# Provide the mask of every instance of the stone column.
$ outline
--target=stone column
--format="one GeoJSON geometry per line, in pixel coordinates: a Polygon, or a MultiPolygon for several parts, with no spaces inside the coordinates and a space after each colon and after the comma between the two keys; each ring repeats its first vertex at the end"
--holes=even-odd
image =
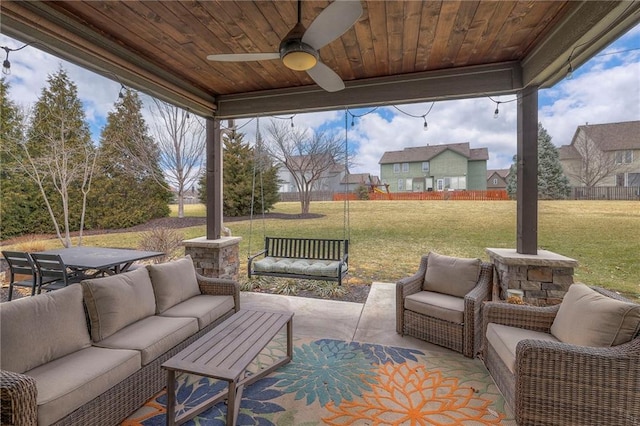
{"type": "Polygon", "coordinates": [[[204,276],[237,280],[239,275],[239,245],[242,237],[223,237],[213,240],[209,240],[205,237],[200,237],[194,239],[182,241],[185,247],[185,255],[190,255],[198,273],[204,276]]]}
{"type": "Polygon", "coordinates": [[[509,249],[487,248],[486,250],[492,263],[495,265],[494,286],[497,286],[494,293],[498,295],[500,299],[505,300],[509,289],[516,289],[524,291],[524,302],[534,305],[544,306],[557,304],[561,302],[569,287],[573,282],[574,268],[579,264],[576,260],[545,250],[538,250],[536,255],[517,253],[515,249],[509,249]]]}

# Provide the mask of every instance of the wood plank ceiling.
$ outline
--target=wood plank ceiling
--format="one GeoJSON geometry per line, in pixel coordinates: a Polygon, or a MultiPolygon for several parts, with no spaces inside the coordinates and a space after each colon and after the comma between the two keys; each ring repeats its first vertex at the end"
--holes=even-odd
{"type": "MultiPolygon", "coordinates": [[[[82,64],[138,88],[154,78],[164,80],[164,87],[152,93],[165,98],[189,97],[207,101],[190,107],[206,116],[208,106],[220,107],[219,100],[250,97],[257,93],[280,94],[299,90],[317,94],[324,104],[316,108],[376,101],[364,91],[331,95],[320,93],[307,74],[290,70],[278,60],[240,63],[207,62],[206,55],[220,53],[277,52],[281,40],[297,22],[297,2],[293,1],[110,1],[2,2],[3,32],[27,42],[38,41],[53,52],[82,64]],[[76,50],[69,54],[69,46],[76,50]],[[110,64],[106,68],[99,61],[110,64]]],[[[391,78],[397,79],[439,72],[454,76],[456,70],[507,64],[506,83],[475,89],[475,94],[513,92],[530,83],[545,84],[534,79],[541,74],[537,69],[522,82],[522,63],[536,52],[549,39],[555,37],[560,46],[548,62],[562,60],[565,67],[572,44],[604,19],[611,21],[610,10],[621,9],[620,2],[451,0],[447,1],[392,1],[362,0],[363,14],[353,27],[339,38],[320,50],[320,58],[345,81],[347,88],[371,87],[370,82],[391,78]],[[572,24],[573,39],[563,41],[558,35],[567,23],[580,20],[583,24],[572,24]]],[[[431,98],[459,97],[473,95],[473,90],[461,90],[458,94],[451,84],[446,90],[410,97],[413,85],[397,95],[398,100],[415,101],[431,98]]],[[[331,2],[326,0],[304,0],[302,4],[302,22],[307,27],[331,2]]],[[[296,105],[302,109],[300,97],[295,102],[283,100],[278,112],[296,105]]],[[[637,9],[634,5],[636,16],[615,27],[617,33],[630,26],[629,21],[638,21],[637,9]]],[[[395,94],[389,92],[378,102],[390,102],[395,94]]],[[[238,110],[245,116],[254,110],[238,110]]],[[[394,87],[387,91],[400,92],[400,88],[394,87]]],[[[182,106],[190,106],[183,98],[182,106]]],[[[632,13],[625,10],[616,15],[632,13]]]]}

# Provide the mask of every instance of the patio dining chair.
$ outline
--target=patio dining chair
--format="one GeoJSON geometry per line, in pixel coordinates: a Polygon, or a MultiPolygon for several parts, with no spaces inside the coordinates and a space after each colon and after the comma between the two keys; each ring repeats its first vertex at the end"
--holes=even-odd
{"type": "Polygon", "coordinates": [[[29,253],[13,251],[2,251],[2,254],[8,263],[10,275],[8,297],[8,301],[12,300],[14,286],[31,288],[31,295],[35,295],[37,284],[37,269],[29,253]],[[19,275],[29,277],[20,280],[16,280],[19,275]]]}
{"type": "Polygon", "coordinates": [[[79,282],[86,277],[77,271],[71,271],[65,264],[61,257],[56,254],[44,254],[32,253],[31,256],[36,266],[38,273],[38,280],[37,293],[39,294],[44,290],[49,291],[59,289],[71,284],[79,282]]]}

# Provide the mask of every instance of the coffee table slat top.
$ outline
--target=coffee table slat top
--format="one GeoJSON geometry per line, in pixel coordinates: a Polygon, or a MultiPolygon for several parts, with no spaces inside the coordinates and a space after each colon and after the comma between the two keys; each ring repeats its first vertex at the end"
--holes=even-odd
{"type": "Polygon", "coordinates": [[[273,337],[273,330],[277,331],[283,328],[292,317],[292,313],[241,310],[236,314],[212,330],[204,336],[164,363],[162,367],[166,369],[187,372],[224,380],[233,380],[243,373],[249,363],[257,356],[273,337]]]}

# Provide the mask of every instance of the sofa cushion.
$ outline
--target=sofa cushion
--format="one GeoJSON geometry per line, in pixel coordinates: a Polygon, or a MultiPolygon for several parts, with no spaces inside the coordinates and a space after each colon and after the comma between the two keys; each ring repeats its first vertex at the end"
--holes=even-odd
{"type": "Polygon", "coordinates": [[[562,342],[583,346],[602,347],[615,346],[630,341],[637,333],[640,326],[640,305],[613,299],[595,291],[584,284],[577,283],[571,285],[562,302],[550,330],[552,334],[562,342]]]}
{"type": "Polygon", "coordinates": [[[155,298],[148,271],[144,268],[139,268],[132,271],[107,277],[87,280],[83,281],[84,298],[91,324],[91,335],[94,342],[99,342],[132,323],[148,316],[155,314],[155,298]]]}
{"type": "Polygon", "coordinates": [[[181,317],[196,318],[198,321],[198,326],[200,330],[217,320],[227,313],[234,310],[234,300],[233,296],[199,295],[182,302],[164,311],[160,316],[173,317],[181,317]]]}
{"type": "Polygon", "coordinates": [[[196,295],[201,294],[198,285],[195,268],[191,258],[188,254],[185,258],[178,260],[161,264],[147,266],[151,279],[155,294],[156,302],[156,313],[160,314],[175,305],[196,295]]]}
{"type": "Polygon", "coordinates": [[[23,298],[0,304],[0,369],[22,373],[66,355],[90,346],[91,342],[87,326],[82,298],[82,288],[78,283],[62,289],[31,297],[23,298]]]}
{"type": "Polygon", "coordinates": [[[194,318],[179,318],[155,316],[151,316],[143,319],[132,324],[96,344],[101,347],[117,349],[129,349],[141,351],[143,366],[148,364],[159,356],[180,343],[189,337],[198,332],[198,321],[194,318]]]}
{"type": "Polygon", "coordinates": [[[410,295],[405,298],[404,307],[409,310],[428,316],[458,324],[463,324],[464,320],[464,299],[462,298],[435,292],[421,291],[410,295]]]}
{"type": "Polygon", "coordinates": [[[516,347],[519,342],[526,339],[541,340],[558,342],[558,339],[547,333],[507,326],[493,323],[487,324],[487,330],[486,334],[487,344],[493,347],[499,357],[505,364],[512,373],[515,373],[516,347]]]}
{"type": "Polygon", "coordinates": [[[104,349],[93,346],[75,352],[29,371],[25,373],[35,379],[37,388],[38,424],[49,425],[62,418],[106,391],[128,377],[141,368],[141,357],[139,351],[104,349]]]}
{"type": "Polygon", "coordinates": [[[423,285],[423,290],[441,293],[459,297],[463,297],[473,289],[477,283],[479,277],[481,266],[481,260],[477,259],[452,257],[430,252],[428,256],[427,268],[423,285]]]}

